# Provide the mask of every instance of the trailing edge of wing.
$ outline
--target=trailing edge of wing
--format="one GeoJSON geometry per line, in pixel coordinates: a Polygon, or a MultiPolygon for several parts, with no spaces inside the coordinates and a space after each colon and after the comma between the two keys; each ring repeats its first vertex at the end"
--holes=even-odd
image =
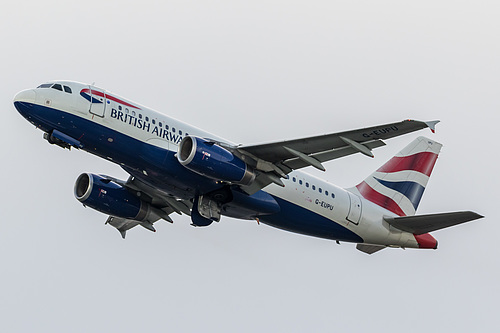
{"type": "Polygon", "coordinates": [[[462,212],[457,212],[422,215],[395,217],[384,217],[384,220],[392,226],[401,230],[418,235],[449,227],[482,218],[483,216],[471,211],[464,211],[462,212]]]}

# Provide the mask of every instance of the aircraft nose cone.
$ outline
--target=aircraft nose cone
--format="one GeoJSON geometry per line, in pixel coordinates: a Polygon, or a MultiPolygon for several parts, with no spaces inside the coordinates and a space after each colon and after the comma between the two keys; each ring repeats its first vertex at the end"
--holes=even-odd
{"type": "Polygon", "coordinates": [[[33,109],[36,99],[36,92],[32,89],[28,89],[30,90],[25,90],[18,93],[14,98],[14,105],[17,110],[21,115],[27,119],[31,119],[33,109]]]}
{"type": "Polygon", "coordinates": [[[36,92],[32,89],[28,89],[30,90],[24,90],[15,95],[14,99],[14,103],[18,102],[33,103],[35,102],[36,98],[36,92]]]}

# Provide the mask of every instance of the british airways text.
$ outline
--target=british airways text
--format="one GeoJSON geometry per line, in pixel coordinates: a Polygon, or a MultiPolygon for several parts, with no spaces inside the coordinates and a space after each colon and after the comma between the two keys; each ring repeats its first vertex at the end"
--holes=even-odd
{"type": "Polygon", "coordinates": [[[167,129],[160,127],[157,125],[152,125],[150,122],[122,112],[112,108],[110,117],[121,121],[142,130],[174,143],[174,144],[178,144],[182,140],[182,136],[177,134],[173,133],[167,129]]]}

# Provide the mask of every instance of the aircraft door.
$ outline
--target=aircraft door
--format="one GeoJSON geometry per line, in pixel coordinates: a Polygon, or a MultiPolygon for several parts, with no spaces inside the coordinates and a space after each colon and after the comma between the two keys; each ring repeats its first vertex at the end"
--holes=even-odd
{"type": "Polygon", "coordinates": [[[362,208],[362,203],[360,197],[356,195],[349,192],[348,192],[350,203],[349,211],[347,216],[347,220],[355,224],[358,224],[360,220],[361,216],[362,208]]]}
{"type": "Polygon", "coordinates": [[[100,117],[104,117],[106,106],[107,101],[106,100],[106,96],[103,90],[90,86],[89,85],[90,97],[90,108],[89,112],[100,117]]]}

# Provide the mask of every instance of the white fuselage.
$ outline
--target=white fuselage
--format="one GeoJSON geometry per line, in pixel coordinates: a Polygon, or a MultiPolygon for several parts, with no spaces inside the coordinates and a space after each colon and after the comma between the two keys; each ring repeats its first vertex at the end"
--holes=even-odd
{"type": "MultiPolygon", "coordinates": [[[[39,88],[21,92],[15,99],[78,117],[96,125],[100,125],[108,129],[100,139],[106,147],[100,155],[98,147],[94,149],[97,154],[123,166],[128,164],[126,158],[121,161],[120,156],[127,156],[132,159],[136,151],[119,151],[127,148],[118,145],[117,138],[113,133],[118,133],[134,139],[144,144],[167,150],[175,154],[181,139],[187,135],[192,135],[227,143],[228,141],[209,133],[106,91],[101,103],[92,103],[81,97],[86,94],[99,100],[98,92],[105,93],[101,89],[70,81],[57,81],[63,85],[71,88],[72,93],[46,88],[39,88]]],[[[359,236],[364,243],[400,247],[418,248],[419,246],[413,234],[393,228],[383,220],[383,216],[396,216],[395,214],[364,199],[355,188],[348,191],[301,171],[292,171],[284,181],[285,187],[272,184],[262,190],[292,205],[317,216],[321,216],[359,236]]],[[[36,125],[45,129],[40,125],[43,115],[38,114],[26,118],[36,125]]],[[[71,125],[60,121],[51,125],[63,132],[71,125]]],[[[307,215],[302,217],[304,224],[308,224],[307,215]]],[[[267,223],[266,217],[261,217],[262,222],[267,223]]],[[[269,224],[280,227],[271,221],[269,224]]],[[[84,138],[74,138],[78,140],[84,140],[84,138]]],[[[332,236],[327,238],[336,239],[332,236]]]]}

